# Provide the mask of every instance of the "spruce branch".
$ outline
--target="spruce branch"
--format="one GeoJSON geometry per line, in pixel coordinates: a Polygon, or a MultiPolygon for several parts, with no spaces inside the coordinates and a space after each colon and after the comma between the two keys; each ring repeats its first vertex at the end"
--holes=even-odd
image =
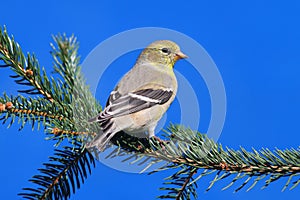
{"type": "Polygon", "coordinates": [[[36,123],[38,131],[41,124],[46,128],[55,120],[60,121],[67,120],[65,113],[61,106],[59,104],[51,103],[43,98],[34,98],[26,97],[19,95],[15,97],[4,94],[4,96],[0,98],[0,116],[2,116],[0,120],[2,120],[4,125],[10,118],[10,121],[8,127],[10,127],[15,121],[17,117],[19,121],[17,122],[21,124],[20,131],[28,121],[32,124],[32,129],[33,131],[36,123]]]}
{"type": "Polygon", "coordinates": [[[51,54],[53,58],[54,62],[53,69],[54,67],[54,73],[58,73],[63,81],[64,82],[63,86],[72,89],[74,88],[75,80],[78,76],[80,72],[80,68],[77,66],[79,66],[80,58],[77,54],[78,49],[79,45],[76,38],[73,34],[71,37],[67,37],[65,34],[61,35],[60,34],[56,36],[52,36],[55,43],[56,44],[50,43],[52,49],[51,54]]]}
{"type": "Polygon", "coordinates": [[[60,149],[55,149],[54,156],[49,157],[49,162],[43,164],[45,168],[39,169],[41,174],[33,176],[29,181],[39,186],[36,188],[23,188],[24,192],[18,194],[27,199],[37,199],[41,200],[52,199],[69,199],[72,193],[75,193],[76,189],[80,187],[85,181],[89,174],[91,174],[92,167],[95,167],[95,162],[94,158],[91,153],[84,149],[82,149],[82,144],[78,143],[74,144],[71,144],[60,149]]]}
{"type": "MultiPolygon", "coordinates": [[[[99,104],[90,92],[80,71],[79,63],[80,59],[77,53],[78,48],[78,44],[74,36],[67,38],[64,34],[52,37],[57,44],[51,44],[52,50],[51,54],[54,61],[54,72],[60,75],[60,77],[48,77],[44,68],[40,72],[40,67],[38,62],[34,55],[27,54],[27,58],[23,53],[19,44],[15,42],[14,38],[9,36],[5,28],[0,30],[0,63],[3,62],[2,67],[9,67],[17,74],[10,77],[17,79],[15,83],[32,87],[18,91],[32,95],[42,94],[54,107],[60,108],[60,114],[55,111],[51,112],[59,114],[57,115],[48,113],[46,104],[40,99],[37,101],[40,102],[39,108],[44,106],[44,111],[27,108],[14,108],[7,112],[5,119],[16,116],[10,112],[18,112],[22,119],[22,128],[30,117],[37,115],[45,115],[44,118],[56,118],[56,120],[51,120],[47,127],[48,133],[52,133],[51,129],[56,128],[64,130],[68,130],[68,132],[87,132],[87,126],[89,133],[92,128],[94,133],[98,131],[97,125],[91,125],[86,121],[95,115],[99,112],[100,108],[99,104]],[[89,106],[85,102],[90,102],[89,106]]],[[[58,140],[58,144],[66,137],[77,140],[79,138],[69,134],[50,134],[48,139],[58,140]]]]}
{"type": "MultiPolygon", "coordinates": [[[[91,167],[95,165],[93,154],[97,156],[99,152],[93,149],[89,152],[84,146],[84,142],[90,140],[100,129],[97,123],[91,124],[87,120],[96,115],[102,108],[91,93],[80,70],[80,59],[78,55],[78,43],[74,36],[59,35],[53,37],[55,44],[51,44],[53,61],[54,77],[49,76],[42,67],[42,71],[34,55],[24,54],[15,39],[7,34],[6,29],[0,29],[0,59],[1,67],[8,67],[17,74],[12,76],[17,84],[28,86],[31,88],[19,91],[33,96],[26,97],[21,95],[8,97],[5,93],[0,99],[0,119],[5,123],[9,122],[9,126],[17,120],[21,124],[21,128],[30,122],[33,129],[36,123],[39,130],[40,124],[44,126],[49,140],[57,141],[57,145],[68,138],[68,145],[54,150],[54,156],[50,157],[49,162],[44,164],[44,168],[40,169],[40,174],[33,177],[30,181],[34,183],[33,187],[24,189],[20,196],[29,199],[67,199],[78,189],[91,172],[91,167]]],[[[168,192],[157,198],[188,199],[197,198],[197,184],[203,176],[215,175],[207,186],[207,191],[211,189],[216,182],[231,178],[231,182],[222,189],[226,189],[241,182],[234,191],[238,191],[250,184],[248,190],[252,189],[259,182],[265,181],[264,187],[268,187],[271,183],[283,178],[288,179],[282,190],[292,189],[298,186],[300,182],[300,149],[273,150],[265,149],[248,151],[241,147],[238,151],[223,146],[210,139],[205,135],[180,126],[170,125],[164,140],[141,138],[135,138],[123,132],[117,133],[111,140],[113,149],[106,158],[110,159],[123,156],[123,161],[145,166],[143,172],[158,163],[164,163],[162,167],[152,171],[150,174],[166,170],[172,170],[172,175],[166,178],[164,184],[160,189],[168,192]]]]}
{"type": "MultiPolygon", "coordinates": [[[[190,198],[190,195],[188,194],[183,193],[186,191],[190,191],[192,189],[187,190],[186,188],[191,185],[188,184],[191,182],[193,175],[197,173],[197,169],[193,168],[193,169],[188,171],[188,175],[185,179],[182,185],[177,194],[176,199],[177,200],[185,199],[190,198]]],[[[194,198],[197,198],[197,194],[194,188],[190,187],[194,190],[192,190],[192,195],[193,193],[194,198]]],[[[195,183],[196,185],[196,182],[195,183]]]]}
{"type": "MultiPolygon", "coordinates": [[[[112,152],[108,158],[114,158],[118,156],[124,156],[124,160],[137,159],[143,161],[142,157],[147,160],[151,165],[160,162],[166,161],[168,164],[150,173],[150,174],[164,170],[177,169],[178,171],[173,175],[167,178],[165,184],[169,186],[160,189],[169,191],[168,194],[159,196],[159,198],[175,198],[190,199],[190,193],[194,191],[196,187],[195,183],[202,177],[212,174],[215,174],[207,189],[208,192],[216,182],[235,175],[230,184],[222,189],[227,189],[239,180],[246,178],[241,185],[237,186],[236,192],[243,188],[253,179],[252,184],[248,189],[252,189],[258,181],[265,180],[265,187],[269,186],[269,184],[277,180],[288,176],[289,178],[283,188],[284,191],[289,185],[291,190],[296,187],[300,181],[300,149],[281,150],[277,149],[273,151],[266,149],[262,149],[258,151],[254,149],[250,152],[241,147],[240,150],[234,150],[229,148],[223,149],[222,145],[216,143],[205,135],[180,126],[170,125],[166,141],[163,146],[159,141],[151,140],[149,141],[137,139],[129,145],[125,142],[118,141],[119,149],[112,152]],[[191,180],[193,176],[196,176],[196,170],[199,174],[195,180],[191,180]]],[[[132,137],[123,133],[123,137],[132,137]]],[[[125,141],[131,141],[126,138],[125,141]]],[[[135,164],[135,161],[130,162],[135,164]]]]}
{"type": "Polygon", "coordinates": [[[88,86],[86,85],[84,77],[82,73],[79,65],[80,61],[80,57],[78,55],[78,49],[79,45],[75,36],[67,37],[65,34],[61,35],[60,34],[52,37],[55,42],[50,44],[52,49],[51,54],[53,58],[54,62],[53,66],[54,72],[60,76],[57,80],[61,83],[61,87],[63,88],[65,100],[64,104],[68,106],[67,110],[70,112],[69,119],[72,125],[68,127],[68,124],[63,125],[56,123],[53,127],[54,129],[49,133],[54,133],[54,135],[50,135],[49,139],[53,139],[59,136],[61,140],[65,137],[77,138],[82,142],[84,137],[76,137],[79,136],[89,135],[92,137],[94,133],[99,132],[99,128],[96,124],[92,124],[88,123],[88,119],[89,119],[96,115],[101,109],[100,105],[91,93],[88,86]]]}
{"type": "Polygon", "coordinates": [[[27,54],[27,56],[24,55],[21,48],[18,43],[15,42],[13,37],[9,37],[5,27],[3,31],[0,27],[0,61],[5,62],[0,67],[9,67],[17,74],[10,77],[17,79],[15,82],[22,85],[29,85],[33,87],[27,90],[19,90],[19,92],[23,92],[29,94],[41,94],[51,102],[54,102],[52,92],[48,86],[50,86],[50,81],[45,77],[47,77],[43,68],[43,75],[45,79],[43,80],[40,75],[40,69],[39,64],[37,60],[34,55],[27,54]]]}
{"type": "Polygon", "coordinates": [[[26,59],[18,43],[14,41],[13,37],[9,37],[5,28],[4,31],[0,30],[0,65],[3,61],[2,67],[10,67],[16,74],[12,78],[17,79],[15,83],[32,87],[27,90],[21,90],[19,91],[31,95],[38,95],[32,98],[19,95],[16,97],[4,94],[0,99],[0,114],[3,124],[9,121],[9,128],[17,119],[21,126],[20,131],[26,124],[31,123],[33,131],[36,123],[39,129],[41,123],[45,128],[45,130],[49,137],[46,139],[57,141],[56,146],[58,146],[64,139],[68,138],[69,145],[55,150],[54,156],[50,158],[49,163],[45,163],[43,169],[39,169],[41,174],[33,177],[30,181],[34,183],[36,187],[28,188],[24,188],[24,192],[19,195],[29,199],[69,199],[71,191],[75,192],[80,186],[91,172],[91,166],[96,165],[92,154],[87,151],[82,143],[86,137],[83,133],[94,133],[99,131],[99,127],[94,124],[88,124],[87,120],[98,113],[101,107],[90,92],[83,77],[80,73],[79,58],[77,54],[78,44],[75,37],[58,36],[53,38],[59,47],[56,49],[55,44],[52,44],[54,64],[54,71],[61,77],[49,77],[43,68],[40,74],[40,68],[36,58],[28,54],[26,59]]]}
{"type": "Polygon", "coordinates": [[[166,178],[165,179],[164,185],[166,185],[169,187],[161,187],[160,190],[164,190],[169,192],[165,195],[158,196],[158,198],[163,199],[169,198],[179,200],[187,199],[191,199],[191,195],[192,196],[196,199],[197,199],[197,194],[196,187],[197,189],[197,184],[195,181],[193,184],[189,184],[193,181],[193,177],[197,172],[197,168],[189,167],[182,165],[176,173],[166,178]],[[177,186],[179,187],[173,187],[173,185],[177,186]]]}

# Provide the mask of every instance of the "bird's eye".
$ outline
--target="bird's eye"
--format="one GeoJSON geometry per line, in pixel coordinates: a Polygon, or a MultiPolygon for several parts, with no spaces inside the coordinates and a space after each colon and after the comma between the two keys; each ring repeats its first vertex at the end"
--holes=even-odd
{"type": "Polygon", "coordinates": [[[162,48],[161,51],[166,54],[170,54],[170,50],[167,48],[162,48]]]}

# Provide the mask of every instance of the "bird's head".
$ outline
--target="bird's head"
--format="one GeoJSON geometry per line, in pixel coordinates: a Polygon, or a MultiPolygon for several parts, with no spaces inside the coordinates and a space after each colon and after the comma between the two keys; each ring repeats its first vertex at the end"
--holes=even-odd
{"type": "Polygon", "coordinates": [[[167,40],[160,40],[152,43],[143,50],[139,57],[138,62],[143,62],[147,63],[148,62],[155,63],[160,65],[169,66],[167,67],[173,68],[173,67],[177,60],[182,59],[188,57],[183,53],[181,52],[179,46],[175,43],[171,41],[167,40]]]}

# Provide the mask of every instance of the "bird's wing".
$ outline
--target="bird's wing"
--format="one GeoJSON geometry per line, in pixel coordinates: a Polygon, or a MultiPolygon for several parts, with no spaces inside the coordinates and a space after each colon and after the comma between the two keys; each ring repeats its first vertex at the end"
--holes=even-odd
{"type": "Polygon", "coordinates": [[[103,111],[95,119],[89,121],[97,121],[101,122],[111,118],[122,116],[138,112],[145,109],[149,108],[155,105],[161,105],[167,102],[172,96],[174,91],[170,88],[159,87],[156,89],[142,87],[144,88],[122,95],[117,91],[113,91],[110,96],[108,100],[107,105],[103,111]]]}

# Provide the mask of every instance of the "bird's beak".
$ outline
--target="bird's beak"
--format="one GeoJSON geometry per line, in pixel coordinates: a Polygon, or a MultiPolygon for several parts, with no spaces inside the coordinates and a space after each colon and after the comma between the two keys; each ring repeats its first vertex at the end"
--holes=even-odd
{"type": "Polygon", "coordinates": [[[174,54],[177,54],[175,55],[175,59],[176,61],[180,59],[184,59],[189,57],[180,51],[174,54]]]}

